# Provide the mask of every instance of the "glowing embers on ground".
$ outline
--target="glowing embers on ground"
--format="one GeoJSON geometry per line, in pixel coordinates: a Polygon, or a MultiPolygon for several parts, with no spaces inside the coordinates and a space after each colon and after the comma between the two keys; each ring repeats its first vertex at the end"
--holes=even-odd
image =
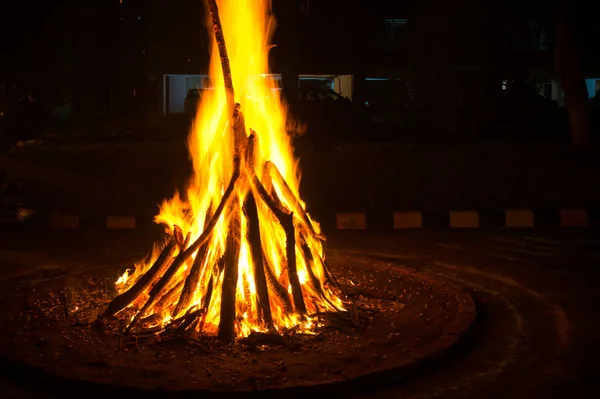
{"type": "Polygon", "coordinates": [[[168,327],[180,332],[191,329],[217,335],[225,342],[254,332],[282,332],[289,329],[311,331],[317,323],[314,316],[344,310],[335,281],[325,262],[320,229],[306,212],[304,203],[299,199],[297,163],[285,128],[287,109],[273,93],[272,82],[256,77],[268,72],[268,45],[274,24],[268,0],[220,1],[219,8],[214,0],[209,3],[216,42],[212,53],[210,73],[219,89],[209,91],[201,98],[196,120],[190,133],[189,150],[195,170],[184,199],[177,196],[164,202],[155,220],[168,226],[167,240],[159,244],[147,260],[138,264],[132,273],[127,272],[117,280],[118,296],[114,298],[97,322],[130,308],[133,313],[126,330],[141,329],[161,331],[168,327]],[[234,87],[241,89],[237,94],[239,103],[234,104],[234,87]]]}

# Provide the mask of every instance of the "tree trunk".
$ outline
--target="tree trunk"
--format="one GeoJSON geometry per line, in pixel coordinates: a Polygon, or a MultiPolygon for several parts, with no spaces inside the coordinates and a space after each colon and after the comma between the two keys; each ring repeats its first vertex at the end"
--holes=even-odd
{"type": "Polygon", "coordinates": [[[588,95],[581,63],[581,57],[577,42],[573,35],[570,0],[559,0],[555,18],[555,66],[558,71],[564,90],[564,96],[570,122],[571,143],[576,146],[585,146],[590,143],[588,105],[588,95]]]}

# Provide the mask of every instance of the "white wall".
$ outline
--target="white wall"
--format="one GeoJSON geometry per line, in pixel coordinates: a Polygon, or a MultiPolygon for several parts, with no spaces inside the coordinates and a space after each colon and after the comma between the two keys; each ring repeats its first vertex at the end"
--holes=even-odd
{"type": "Polygon", "coordinates": [[[209,87],[210,83],[207,75],[201,75],[167,74],[163,76],[163,114],[170,113],[184,113],[184,103],[188,90],[195,88],[204,88],[209,87]]]}
{"type": "MultiPolygon", "coordinates": [[[[210,87],[210,80],[208,75],[165,74],[163,77],[163,114],[170,113],[184,113],[184,101],[189,89],[196,88],[206,88],[210,87]]],[[[299,75],[299,79],[323,79],[331,81],[333,90],[340,95],[352,100],[354,80],[352,75],[299,75]]],[[[281,74],[273,74],[263,76],[269,79],[281,80],[281,74]]]]}
{"type": "Polygon", "coordinates": [[[334,80],[334,89],[340,96],[345,97],[352,100],[353,92],[353,88],[354,84],[352,75],[338,75],[334,80]]]}
{"type": "Polygon", "coordinates": [[[313,75],[303,74],[299,75],[299,79],[304,80],[312,80],[310,79],[318,80],[322,79],[323,80],[330,81],[332,84],[332,89],[341,96],[352,100],[354,83],[352,75],[313,75]]]}
{"type": "Polygon", "coordinates": [[[168,98],[168,113],[184,113],[184,103],[187,92],[186,83],[186,75],[169,75],[167,81],[169,97],[168,98]]]}

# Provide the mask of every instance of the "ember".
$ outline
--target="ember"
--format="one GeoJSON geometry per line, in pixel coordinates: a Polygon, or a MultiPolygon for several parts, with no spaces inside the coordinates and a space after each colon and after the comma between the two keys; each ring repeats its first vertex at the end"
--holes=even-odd
{"type": "Polygon", "coordinates": [[[97,323],[128,308],[134,310],[126,328],[156,331],[172,328],[180,332],[190,329],[216,335],[225,342],[254,333],[280,333],[289,329],[311,333],[319,323],[317,315],[345,312],[334,277],[325,262],[319,225],[311,219],[299,197],[299,171],[285,127],[287,110],[276,93],[274,84],[261,77],[268,71],[268,43],[275,25],[268,0],[220,1],[210,0],[209,6],[216,42],[211,55],[210,73],[218,90],[210,90],[201,98],[196,119],[191,131],[188,146],[195,170],[183,199],[177,195],[163,203],[155,221],[168,226],[166,241],[157,244],[151,256],[117,279],[118,294],[98,319],[97,323]]]}

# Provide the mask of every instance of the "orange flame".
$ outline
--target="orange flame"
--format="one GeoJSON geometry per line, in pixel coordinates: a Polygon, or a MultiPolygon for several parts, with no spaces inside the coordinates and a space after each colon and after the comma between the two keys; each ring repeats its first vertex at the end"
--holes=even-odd
{"type": "MultiPolygon", "coordinates": [[[[241,176],[233,195],[233,205],[221,215],[209,240],[207,253],[201,267],[200,279],[189,307],[174,314],[178,296],[174,296],[173,303],[157,303],[145,312],[144,317],[157,316],[157,323],[163,325],[183,315],[191,308],[201,305],[206,298],[209,281],[214,280],[213,292],[219,292],[223,281],[223,273],[214,268],[225,252],[229,224],[234,208],[241,209],[247,195],[253,188],[251,176],[255,173],[264,184],[268,180],[283,206],[293,212],[297,243],[304,242],[304,248],[296,244],[296,258],[298,274],[308,315],[326,311],[337,311],[343,309],[342,302],[324,283],[326,279],[323,250],[318,224],[309,219],[312,229],[301,216],[304,212],[305,204],[299,200],[299,170],[286,129],[287,108],[280,98],[275,82],[267,78],[269,45],[275,24],[269,0],[220,0],[219,11],[230,61],[236,101],[240,103],[246,126],[255,131],[258,138],[253,167],[242,161],[241,176]],[[307,247],[312,255],[307,259],[304,255],[307,247]],[[282,178],[277,178],[275,169],[279,171],[282,178]]],[[[232,175],[234,150],[226,112],[227,108],[223,74],[217,46],[213,45],[209,72],[216,90],[205,90],[200,100],[197,115],[190,132],[188,146],[194,173],[188,185],[186,201],[176,195],[162,204],[154,222],[165,224],[173,231],[177,225],[195,241],[205,229],[207,211],[217,208],[232,175]]],[[[235,308],[237,317],[236,332],[238,337],[246,336],[253,331],[264,331],[265,327],[260,321],[250,244],[246,238],[247,222],[243,212],[238,212],[241,222],[237,287],[235,308]]],[[[292,293],[285,272],[285,236],[281,226],[265,204],[257,201],[262,249],[266,258],[265,267],[271,267],[273,275],[292,293]]],[[[274,326],[277,330],[298,326],[310,330],[316,323],[309,317],[305,318],[290,310],[277,295],[268,295],[274,326]]],[[[161,247],[157,244],[152,255],[117,280],[117,288],[121,293],[132,286],[148,269],[158,257],[161,247]]],[[[216,332],[219,325],[221,295],[212,295],[201,328],[208,333],[216,332]]],[[[166,290],[177,290],[194,261],[194,255],[177,272],[166,290]]]]}

